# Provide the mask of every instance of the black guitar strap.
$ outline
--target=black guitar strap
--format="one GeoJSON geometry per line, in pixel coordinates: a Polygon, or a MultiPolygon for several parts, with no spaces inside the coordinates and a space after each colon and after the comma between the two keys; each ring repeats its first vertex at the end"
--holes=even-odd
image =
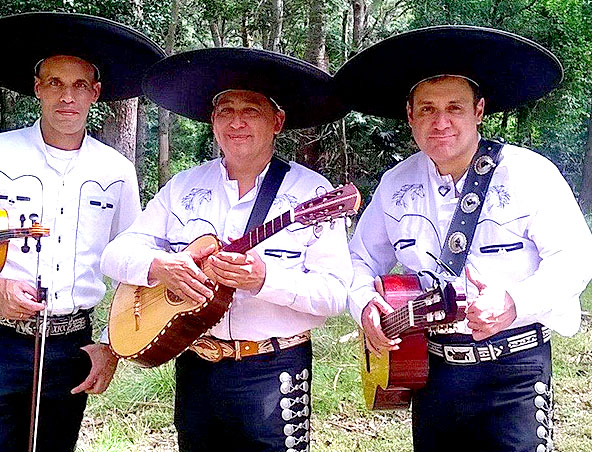
{"type": "Polygon", "coordinates": [[[490,181],[499,160],[499,154],[503,144],[481,138],[478,150],[473,159],[469,168],[458,205],[454,213],[440,256],[440,265],[445,266],[447,271],[452,271],[457,277],[461,275],[474,235],[478,220],[483,206],[490,181]]]}
{"type": "Polygon", "coordinates": [[[290,170],[289,164],[275,156],[271,160],[269,168],[263,180],[252,210],[245,230],[245,234],[257,227],[263,224],[264,221],[286,173],[290,170]]]}

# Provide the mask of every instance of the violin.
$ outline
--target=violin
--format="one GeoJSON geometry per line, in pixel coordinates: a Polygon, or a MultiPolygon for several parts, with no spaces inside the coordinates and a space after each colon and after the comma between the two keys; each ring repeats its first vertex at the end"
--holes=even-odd
{"type": "MultiPolygon", "coordinates": [[[[9,240],[15,238],[28,238],[30,237],[39,240],[40,238],[49,236],[50,232],[49,228],[43,228],[36,220],[32,218],[32,226],[28,228],[22,227],[20,228],[8,229],[8,214],[6,210],[0,208],[0,270],[1,272],[6,262],[9,240]]],[[[27,252],[29,248],[25,241],[23,248],[23,252],[27,252]]],[[[24,223],[24,216],[21,216],[21,223],[24,223]]]]}

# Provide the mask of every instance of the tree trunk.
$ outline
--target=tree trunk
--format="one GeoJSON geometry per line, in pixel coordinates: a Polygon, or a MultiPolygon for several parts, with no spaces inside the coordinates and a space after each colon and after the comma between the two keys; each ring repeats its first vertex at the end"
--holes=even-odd
{"type": "Polygon", "coordinates": [[[353,18],[352,42],[351,49],[352,55],[356,54],[361,50],[362,44],[362,38],[364,31],[365,25],[366,7],[365,0],[352,0],[353,18]]]}
{"type": "Polygon", "coordinates": [[[145,97],[138,98],[136,140],[136,170],[140,192],[140,196],[142,197],[146,189],[146,158],[147,128],[147,105],[145,97]]]}
{"type": "Polygon", "coordinates": [[[241,22],[241,34],[242,46],[246,48],[250,48],[250,41],[249,36],[248,21],[247,12],[245,12],[242,17],[241,22]]]}
{"type": "Polygon", "coordinates": [[[214,44],[214,47],[223,47],[224,43],[224,38],[217,20],[213,18],[209,20],[209,24],[210,30],[214,44]]]}
{"type": "Polygon", "coordinates": [[[135,163],[136,144],[136,132],[137,110],[138,98],[134,98],[126,100],[111,102],[109,105],[113,114],[107,118],[103,125],[102,129],[98,131],[97,136],[99,140],[112,147],[117,150],[131,161],[135,163]]]}
{"type": "Polygon", "coordinates": [[[270,29],[269,50],[280,52],[280,43],[282,34],[283,20],[283,0],[271,0],[271,18],[270,29]]]}
{"type": "Polygon", "coordinates": [[[345,9],[342,16],[342,34],[341,38],[343,51],[341,57],[341,64],[345,63],[348,59],[348,31],[349,13],[347,9],[345,9]]]}
{"type": "MultiPolygon", "coordinates": [[[[585,213],[590,213],[592,210],[592,118],[588,121],[587,135],[587,139],[584,158],[582,176],[582,181],[579,200],[580,205],[585,213]]],[[[592,111],[592,102],[590,111],[592,111]]]]}
{"type": "MultiPolygon", "coordinates": [[[[158,111],[159,139],[159,155],[158,174],[159,188],[163,186],[170,178],[170,148],[169,135],[170,115],[168,111],[159,106],[158,111]]],[[[175,38],[175,34],[178,22],[179,5],[178,0],[171,0],[171,17],[165,41],[165,51],[167,55],[171,55],[173,50],[175,38]]]]}
{"type": "Polygon", "coordinates": [[[340,140],[339,145],[339,157],[338,161],[339,163],[339,167],[342,168],[342,172],[340,175],[340,183],[345,184],[349,182],[350,178],[348,149],[347,145],[346,124],[345,119],[341,119],[338,123],[338,131],[340,140]]]}
{"type": "Polygon", "coordinates": [[[6,89],[0,88],[0,132],[7,130],[7,117],[8,109],[7,94],[6,89]]]}
{"type": "Polygon", "coordinates": [[[158,175],[158,181],[159,189],[165,185],[170,178],[170,152],[169,137],[170,113],[165,109],[159,106],[158,111],[159,139],[159,152],[158,175]]]}
{"type": "MultiPolygon", "coordinates": [[[[324,0],[310,0],[309,19],[309,24],[305,57],[307,61],[322,69],[327,70],[327,61],[325,57],[325,27],[324,0]]],[[[319,171],[321,160],[321,150],[320,139],[321,132],[318,127],[302,130],[299,140],[300,144],[296,152],[296,161],[314,170],[319,171]]]]}
{"type": "Polygon", "coordinates": [[[325,39],[326,35],[325,26],[325,12],[324,10],[325,0],[310,0],[309,21],[309,26],[307,40],[307,45],[305,55],[305,60],[326,71],[327,71],[325,55],[325,39]]]}

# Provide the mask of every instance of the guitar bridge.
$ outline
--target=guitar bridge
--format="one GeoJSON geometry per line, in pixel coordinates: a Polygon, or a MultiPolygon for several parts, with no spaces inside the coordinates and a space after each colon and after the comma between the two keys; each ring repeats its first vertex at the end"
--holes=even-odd
{"type": "Polygon", "coordinates": [[[134,311],[135,325],[135,330],[139,332],[140,324],[140,320],[141,316],[140,311],[140,290],[138,287],[135,292],[135,297],[133,311],[134,311]]]}

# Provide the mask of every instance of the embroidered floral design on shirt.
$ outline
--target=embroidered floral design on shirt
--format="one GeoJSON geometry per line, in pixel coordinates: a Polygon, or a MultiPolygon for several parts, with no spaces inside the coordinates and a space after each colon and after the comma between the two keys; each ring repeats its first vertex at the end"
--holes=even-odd
{"type": "Polygon", "coordinates": [[[405,196],[410,197],[413,202],[418,198],[424,198],[425,194],[423,184],[405,184],[394,194],[392,199],[394,200],[396,205],[407,207],[405,200],[405,196]]]}
{"type": "Polygon", "coordinates": [[[289,205],[289,207],[293,208],[297,206],[299,203],[296,197],[293,196],[288,194],[283,194],[276,197],[273,202],[273,206],[277,206],[278,205],[280,206],[285,203],[289,205]]]}
{"type": "Polygon", "coordinates": [[[181,202],[183,207],[187,210],[194,210],[198,208],[203,202],[210,202],[212,197],[212,191],[207,189],[199,188],[193,188],[188,194],[183,197],[181,202]]]}
{"type": "Polygon", "coordinates": [[[495,186],[490,186],[486,195],[486,201],[489,205],[489,210],[493,207],[505,208],[509,204],[510,200],[510,195],[503,185],[493,185],[495,186]]]}

